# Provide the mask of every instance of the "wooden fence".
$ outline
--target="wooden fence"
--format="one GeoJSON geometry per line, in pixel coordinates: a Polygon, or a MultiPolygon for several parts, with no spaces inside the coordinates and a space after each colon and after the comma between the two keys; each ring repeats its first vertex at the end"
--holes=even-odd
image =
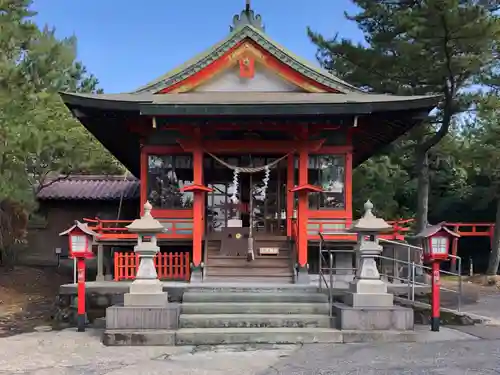
{"type": "MultiPolygon", "coordinates": [[[[174,253],[158,253],[154,260],[159,280],[184,280],[188,281],[190,277],[190,268],[189,253],[185,252],[178,252],[174,253]]],[[[138,263],[138,255],[132,252],[114,252],[114,277],[115,281],[128,280],[134,280],[137,271],[138,263]]]]}

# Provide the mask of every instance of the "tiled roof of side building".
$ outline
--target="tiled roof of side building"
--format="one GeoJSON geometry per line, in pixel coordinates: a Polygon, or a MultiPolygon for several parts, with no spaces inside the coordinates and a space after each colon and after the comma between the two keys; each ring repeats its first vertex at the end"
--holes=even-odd
{"type": "Polygon", "coordinates": [[[55,182],[45,187],[38,193],[37,198],[40,200],[118,200],[123,199],[127,200],[138,199],[140,195],[140,181],[133,177],[97,175],[87,175],[85,176],[72,176],[55,182]]]}

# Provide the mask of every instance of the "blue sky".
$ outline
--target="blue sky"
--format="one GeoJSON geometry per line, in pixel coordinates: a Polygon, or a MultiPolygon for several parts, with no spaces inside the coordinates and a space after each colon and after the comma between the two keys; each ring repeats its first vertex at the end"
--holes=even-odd
{"type": "MultiPolygon", "coordinates": [[[[162,0],[123,1],[113,0],[34,0],[33,8],[39,13],[35,21],[42,25],[47,24],[56,28],[59,37],[76,35],[78,39],[78,57],[99,80],[102,88],[108,93],[130,91],[150,81],[208,48],[226,36],[234,14],[238,13],[245,7],[245,0],[186,0],[180,1],[162,0]]],[[[361,42],[362,36],[354,23],[344,19],[344,11],[352,13],[356,10],[350,0],[252,0],[252,8],[263,17],[267,33],[276,41],[302,57],[315,61],[315,49],[306,36],[306,27],[310,26],[328,36],[339,35],[361,42]]]]}

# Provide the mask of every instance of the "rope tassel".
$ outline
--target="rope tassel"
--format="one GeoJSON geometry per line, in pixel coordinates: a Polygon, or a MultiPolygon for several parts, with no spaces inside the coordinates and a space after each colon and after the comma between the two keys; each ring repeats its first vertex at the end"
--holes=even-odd
{"type": "Polygon", "coordinates": [[[262,194],[264,200],[266,198],[266,196],[268,185],[270,178],[270,168],[267,164],[267,166],[265,166],[265,174],[263,179],[263,183],[262,194]]]}
{"type": "Polygon", "coordinates": [[[233,192],[231,198],[231,200],[233,204],[237,204],[238,202],[237,193],[239,185],[239,169],[237,168],[234,169],[233,178],[233,192]]]}

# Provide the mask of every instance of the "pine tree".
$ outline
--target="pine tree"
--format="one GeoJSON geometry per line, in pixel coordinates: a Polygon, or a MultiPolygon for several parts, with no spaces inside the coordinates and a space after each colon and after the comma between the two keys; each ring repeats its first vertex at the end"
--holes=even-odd
{"type": "Polygon", "coordinates": [[[56,38],[54,30],[47,27],[40,29],[33,23],[32,18],[36,13],[31,10],[32,0],[0,0],[0,249],[4,259],[11,259],[9,255],[13,246],[25,240],[21,236],[25,231],[14,227],[26,220],[18,220],[21,208],[28,212],[35,207],[35,196],[39,190],[55,181],[50,175],[67,176],[71,173],[97,171],[120,171],[124,169],[114,159],[73,117],[61,100],[57,91],[63,90],[95,92],[98,84],[97,79],[86,71],[82,63],[76,61],[76,41],[74,37],[60,40],[56,38]]]}
{"type": "Polygon", "coordinates": [[[356,44],[349,40],[338,37],[328,39],[309,28],[307,33],[318,48],[317,56],[322,66],[353,84],[370,91],[404,95],[441,94],[443,99],[430,121],[422,127],[413,131],[406,144],[412,148],[415,167],[414,172],[418,181],[417,218],[417,231],[427,226],[429,187],[429,151],[445,137],[455,122],[456,115],[471,108],[470,96],[467,91],[472,89],[476,79],[486,70],[490,69],[497,59],[500,28],[499,18],[496,12],[499,8],[498,1],[472,0],[352,0],[360,10],[356,15],[345,15],[350,20],[355,21],[364,34],[366,44],[356,44]]]}

